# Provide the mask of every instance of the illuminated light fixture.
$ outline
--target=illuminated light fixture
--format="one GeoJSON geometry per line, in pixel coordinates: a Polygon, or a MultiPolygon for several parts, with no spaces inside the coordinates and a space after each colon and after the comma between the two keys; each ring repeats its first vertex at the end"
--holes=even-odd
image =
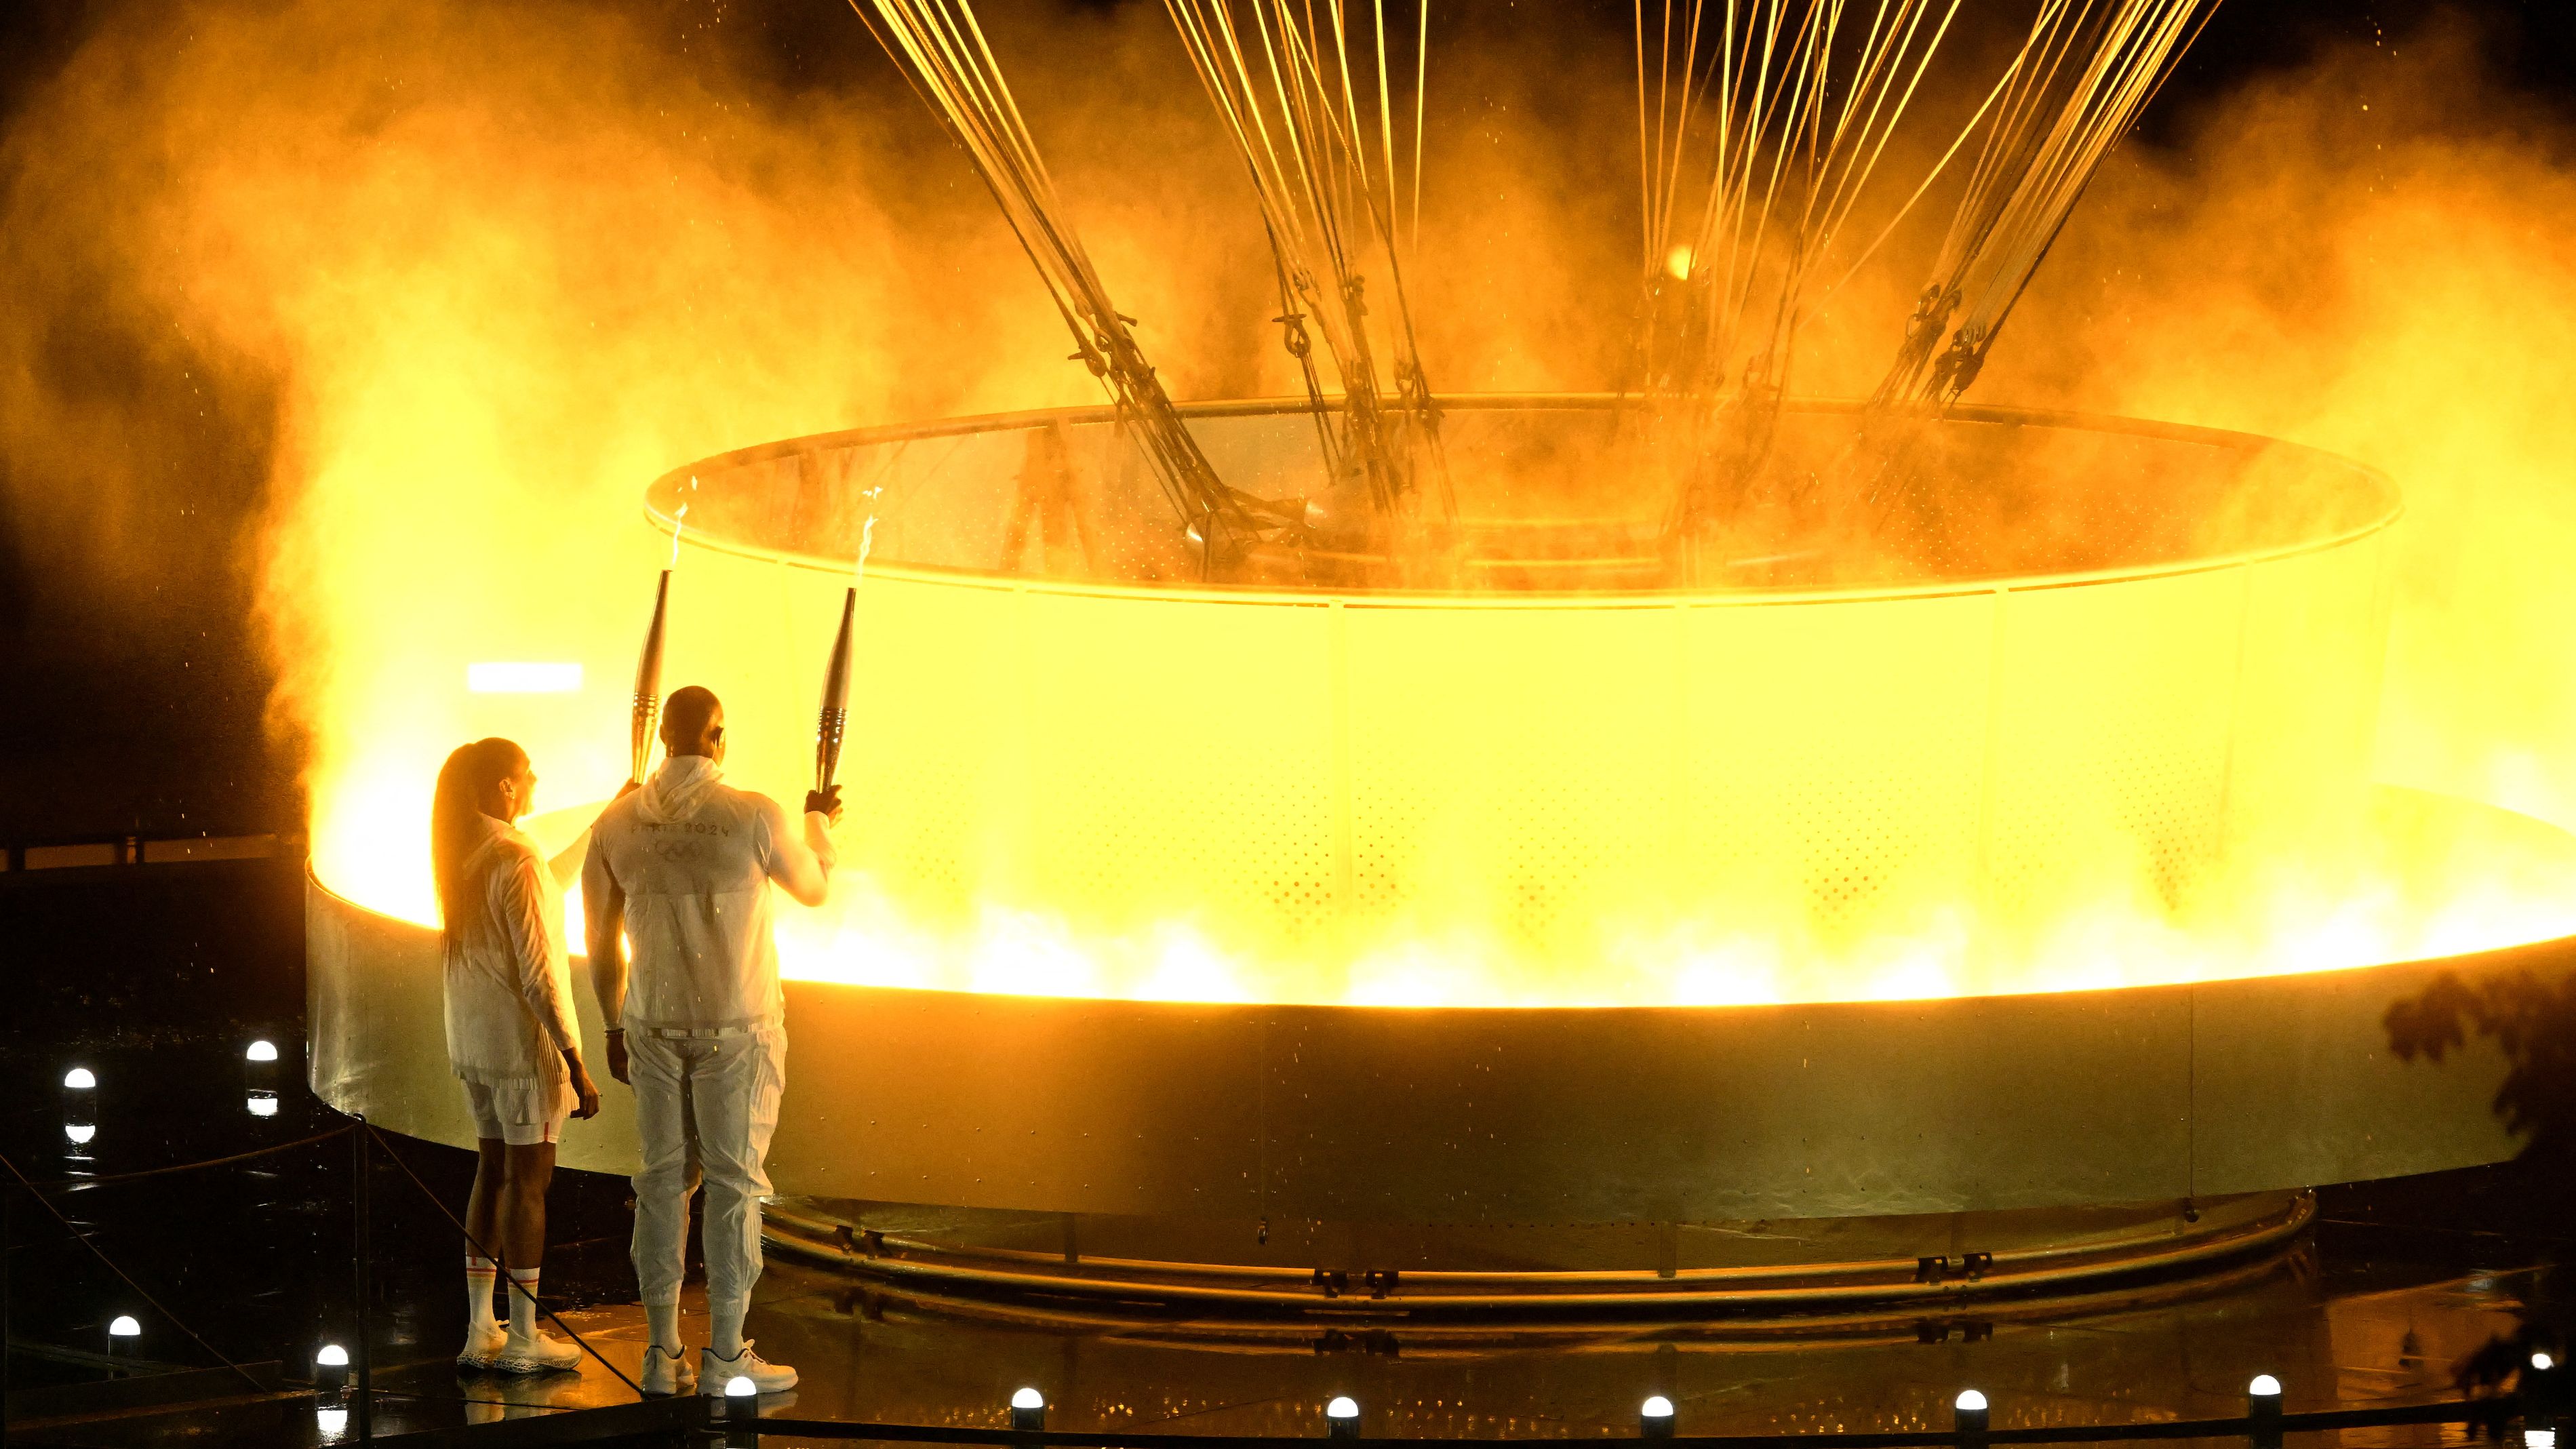
{"type": "Polygon", "coordinates": [[[247,1094],[246,1104],[249,1114],[255,1117],[266,1118],[275,1117],[278,1112],[278,1102],[275,1094],[255,1091],[247,1094]]]}
{"type": "Polygon", "coordinates": [[[316,1353],[314,1381],[317,1398],[336,1402],[345,1391],[350,1359],[346,1349],[334,1342],[322,1346],[316,1353]]]}
{"type": "Polygon", "coordinates": [[[1955,1431],[1964,1439],[1982,1440],[1990,1425],[1990,1409],[1987,1397],[1979,1390],[1971,1388],[1960,1393],[1954,1402],[1955,1431]]]}
{"type": "Polygon", "coordinates": [[[2527,1449],[2555,1449],[2555,1428],[2535,1427],[2526,1427],[2523,1436],[2523,1442],[2527,1449]]]}
{"type": "Polygon", "coordinates": [[[466,671],[468,692],[478,694],[540,694],[577,692],[583,685],[583,666],[576,662],[488,661],[469,663],[466,671]]]}
{"type": "Polygon", "coordinates": [[[745,1375],[736,1375],[728,1381],[725,1387],[725,1398],[732,1399],[754,1397],[757,1393],[757,1387],[753,1380],[745,1375]]]}
{"type": "Polygon", "coordinates": [[[1328,1403],[1326,1410],[1329,1437],[1336,1439],[1356,1439],[1359,1435],[1360,1409],[1355,1400],[1348,1396],[1337,1396],[1328,1403]]]}
{"type": "Polygon", "coordinates": [[[1016,1431],[1029,1432],[1043,1431],[1045,1424],[1045,1398],[1037,1388],[1024,1386],[1013,1393],[1010,1402],[1011,1427],[1016,1431]]]}
{"type": "Polygon", "coordinates": [[[2554,1358],[2548,1352],[2535,1352],[2530,1359],[2530,1367],[2535,1370],[2545,1372],[2552,1370],[2555,1366],[2554,1358]]]}
{"type": "Polygon", "coordinates": [[[1641,1408],[1641,1435],[1647,1438],[1671,1438],[1674,1432],[1675,1420],[1675,1407],[1669,1398],[1659,1394],[1647,1397],[1641,1408]]]}
{"type": "Polygon", "coordinates": [[[62,1081],[65,1089],[75,1091],[94,1090],[97,1084],[97,1079],[91,1070],[85,1067],[75,1067],[68,1072],[62,1081]]]}
{"type": "Polygon", "coordinates": [[[124,1357],[133,1354],[142,1329],[137,1319],[130,1315],[117,1315],[107,1327],[109,1353],[111,1357],[124,1357]]]}
{"type": "Polygon", "coordinates": [[[348,1409],[340,1407],[321,1407],[316,1410],[316,1426],[320,1436],[326,1442],[335,1442],[345,1434],[347,1429],[348,1409]]]}
{"type": "Polygon", "coordinates": [[[72,1145],[87,1145],[95,1138],[97,1129],[94,1124],[84,1123],[66,1123],[64,1129],[66,1137],[72,1145]]]}
{"type": "Polygon", "coordinates": [[[2252,1379],[2248,1387],[2248,1416],[2253,1429],[2249,1437],[2253,1449],[2280,1449],[2282,1442],[2282,1385],[2275,1375],[2264,1373],[2252,1379]]]}
{"type": "Polygon", "coordinates": [[[278,1049],[273,1042],[262,1039],[251,1042],[245,1051],[245,1059],[250,1062],[259,1063],[273,1063],[279,1059],[278,1049]]]}

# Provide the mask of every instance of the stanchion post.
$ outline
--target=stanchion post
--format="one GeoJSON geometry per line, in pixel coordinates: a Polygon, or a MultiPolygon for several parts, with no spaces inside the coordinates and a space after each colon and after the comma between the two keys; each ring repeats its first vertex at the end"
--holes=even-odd
{"type": "Polygon", "coordinates": [[[726,1384],[723,1396],[723,1424],[726,1449],[756,1449],[760,1437],[757,1387],[748,1376],[736,1376],[726,1384]]]}
{"type": "Polygon", "coordinates": [[[1328,1438],[1336,1440],[1354,1440],[1360,1437],[1360,1407],[1350,1396],[1337,1396],[1328,1403],[1326,1410],[1328,1438]]]}
{"type": "Polygon", "coordinates": [[[2551,1352],[2535,1351],[2529,1357],[2519,1376],[2519,1393],[2527,1443],[2533,1430],[2539,1430],[2553,1447],[2559,1419],[2565,1411],[2562,1377],[2566,1372],[2551,1352]]]}
{"type": "Polygon", "coordinates": [[[355,1310],[354,1362],[356,1382],[355,1410],[356,1438],[361,1443],[372,1440],[372,1373],[369,1260],[371,1253],[367,1143],[369,1130],[363,1115],[354,1115],[351,1133],[353,1259],[352,1263],[355,1310]]]}
{"type": "Polygon", "coordinates": [[[1032,1386],[1026,1386],[1015,1391],[1010,1401],[1010,1424],[1015,1433],[1028,1434],[1043,1432],[1046,1424],[1046,1402],[1041,1391],[1032,1386]]]}
{"type": "Polygon", "coordinates": [[[1956,1443],[1964,1449],[1983,1449],[1987,1443],[1990,1426],[1990,1408],[1986,1395],[1971,1387],[1959,1394],[1954,1402],[1954,1435],[1956,1443]]]}
{"type": "Polygon", "coordinates": [[[1676,1409],[1670,1398],[1657,1393],[1644,1401],[1640,1413],[1640,1437],[1647,1439],[1671,1439],[1675,1435],[1676,1409]]]}
{"type": "Polygon", "coordinates": [[[2251,1426],[2249,1436],[2253,1449],[2281,1449],[2283,1441],[2282,1417],[2283,1393],[2281,1382],[2274,1376],[2267,1373],[2258,1375],[2250,1382],[2248,1390],[2248,1417],[2251,1426]]]}

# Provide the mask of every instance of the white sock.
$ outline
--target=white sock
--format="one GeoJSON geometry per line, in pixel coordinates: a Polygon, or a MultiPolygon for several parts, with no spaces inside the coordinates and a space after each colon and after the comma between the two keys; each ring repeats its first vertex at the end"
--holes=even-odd
{"type": "Polygon", "coordinates": [[[509,1304],[509,1322],[512,1335],[523,1339],[533,1336],[537,1331],[535,1296],[538,1290],[540,1269],[519,1270],[513,1269],[508,1271],[512,1286],[509,1304]]]}
{"type": "Polygon", "coordinates": [[[718,1357],[730,1359],[740,1356],[745,1346],[742,1331],[748,1304],[747,1299],[720,1299],[711,1295],[709,1299],[711,1344],[713,1351],[718,1357]]]}
{"type": "Polygon", "coordinates": [[[675,1357],[683,1350],[678,1327],[679,1305],[675,1302],[667,1304],[645,1304],[650,1342],[675,1357]]]}
{"type": "Polygon", "coordinates": [[[466,1258],[467,1325],[469,1334],[479,1335],[487,1331],[494,1321],[494,1296],[496,1266],[493,1260],[470,1254],[466,1258]]]}

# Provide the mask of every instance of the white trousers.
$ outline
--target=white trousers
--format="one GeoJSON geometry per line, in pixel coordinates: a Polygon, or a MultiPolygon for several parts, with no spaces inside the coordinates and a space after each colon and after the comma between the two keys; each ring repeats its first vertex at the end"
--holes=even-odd
{"type": "Polygon", "coordinates": [[[782,1029],[758,1026],[711,1037],[667,1037],[639,1028],[628,1031],[629,1074],[635,1098],[643,1170],[634,1177],[636,1216],[631,1252],[642,1300],[648,1304],[676,1303],[683,1283],[689,1195],[703,1182],[706,1193],[703,1242],[710,1302],[746,1301],[763,1268],[759,1202],[771,1192],[764,1159],[778,1118],[786,1043],[782,1029]]]}

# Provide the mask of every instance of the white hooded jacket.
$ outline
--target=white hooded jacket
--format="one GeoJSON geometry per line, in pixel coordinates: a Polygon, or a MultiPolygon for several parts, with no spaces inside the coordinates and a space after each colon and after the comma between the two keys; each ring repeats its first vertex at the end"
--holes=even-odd
{"type": "Polygon", "coordinates": [[[715,763],[699,755],[672,756],[641,788],[610,805],[598,820],[583,875],[585,910],[596,927],[615,895],[622,893],[632,968],[622,1004],[613,1005],[612,1017],[631,1029],[778,1026],[784,1021],[769,889],[779,808],[760,795],[725,786],[715,763]]]}
{"type": "Polygon", "coordinates": [[[491,1085],[536,1082],[560,1085],[570,1077],[562,1052],[578,1045],[558,878],[528,836],[503,821],[480,816],[486,834],[464,864],[464,920],[450,923],[444,961],[445,1026],[451,1065],[461,1079],[491,1085]]]}

